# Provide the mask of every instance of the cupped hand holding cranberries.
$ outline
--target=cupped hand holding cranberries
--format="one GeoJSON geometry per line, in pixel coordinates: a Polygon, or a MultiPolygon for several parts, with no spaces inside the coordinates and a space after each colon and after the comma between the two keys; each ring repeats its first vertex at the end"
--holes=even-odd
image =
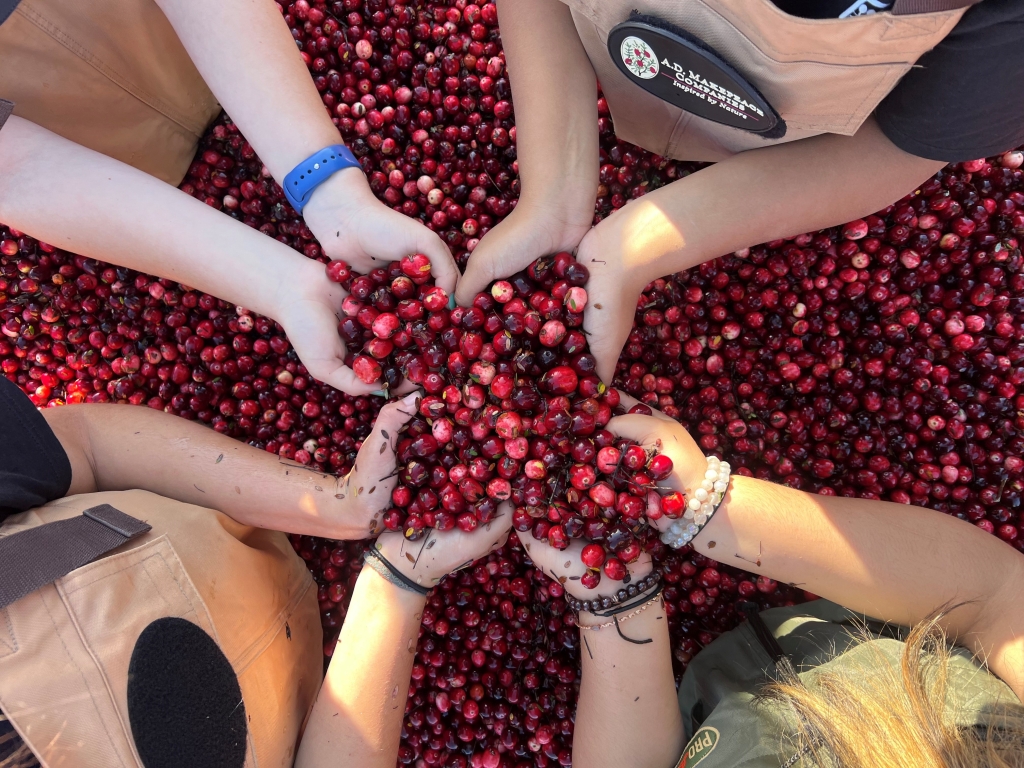
{"type": "Polygon", "coordinates": [[[667,528],[673,518],[679,517],[676,508],[687,500],[704,480],[708,465],[705,455],[690,433],[679,423],[657,410],[644,406],[627,394],[620,393],[622,404],[631,410],[625,415],[617,416],[610,421],[607,428],[611,433],[640,445],[653,455],[648,467],[653,467],[654,471],[648,470],[655,478],[662,495],[662,508],[665,515],[654,520],[652,524],[660,530],[667,528]],[[666,457],[669,471],[660,470],[666,457]]]}
{"type": "Polygon", "coordinates": [[[588,198],[586,193],[571,195],[582,199],[536,204],[523,197],[512,212],[481,239],[470,256],[456,293],[458,304],[469,307],[478,293],[486,292],[493,281],[502,280],[523,270],[540,257],[557,252],[573,252],[590,229],[594,210],[593,186],[588,198]]]}
{"type": "Polygon", "coordinates": [[[382,204],[372,193],[364,175],[357,169],[347,169],[337,173],[316,189],[303,212],[306,223],[319,242],[324,253],[332,259],[345,261],[359,272],[366,273],[411,253],[424,253],[431,265],[436,284],[450,294],[454,293],[460,274],[450,251],[441,238],[417,220],[404,215],[382,204]]]}
{"type": "Polygon", "coordinates": [[[503,504],[491,520],[472,530],[431,531],[419,541],[411,542],[398,532],[384,532],[373,546],[401,573],[419,585],[430,588],[434,587],[449,573],[469,566],[481,558],[504,545],[511,529],[511,505],[503,504]]]}
{"type": "Polygon", "coordinates": [[[276,316],[299,358],[314,378],[349,395],[365,395],[381,388],[380,381],[362,378],[353,370],[345,342],[338,332],[338,316],[348,293],[336,282],[331,280],[319,262],[310,261],[287,282],[279,287],[280,296],[276,316]]]}

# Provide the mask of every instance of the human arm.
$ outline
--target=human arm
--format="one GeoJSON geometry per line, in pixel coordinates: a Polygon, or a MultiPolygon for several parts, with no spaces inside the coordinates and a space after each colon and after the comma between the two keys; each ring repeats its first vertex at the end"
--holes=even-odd
{"type": "MultiPolygon", "coordinates": [[[[971,649],[1022,698],[1024,693],[1024,555],[965,521],[923,508],[878,501],[817,495],[734,474],[725,502],[692,543],[696,550],[707,557],[799,587],[874,618],[909,626],[926,619],[941,609],[958,606],[941,617],[941,625],[957,643],[971,649]]],[[[699,448],[681,426],[668,418],[632,415],[613,418],[607,429],[652,447],[660,440],[661,450],[672,459],[676,469],[667,483],[674,491],[695,488],[707,468],[699,448]]]]}
{"type": "Polygon", "coordinates": [[[632,327],[636,300],[645,285],[655,278],[686,269],[754,244],[844,223],[883,208],[908,193],[942,166],[942,162],[920,158],[899,149],[882,133],[872,117],[851,137],[828,134],[737,154],[630,202],[594,227],[579,244],[578,259],[590,270],[589,297],[584,323],[601,378],[610,383],[621,348],[632,327]]]}
{"type": "MultiPolygon", "coordinates": [[[[597,631],[580,629],[582,675],[576,714],[572,756],[574,765],[584,768],[618,768],[626,765],[638,768],[666,768],[675,764],[685,745],[685,738],[675,685],[667,620],[663,602],[659,596],[640,613],[622,622],[619,628],[626,637],[652,642],[637,645],[625,639],[613,628],[603,628],[597,631]]],[[[610,595],[622,586],[603,578],[595,589],[583,588],[578,579],[586,570],[580,558],[583,542],[574,539],[567,549],[559,551],[525,533],[519,537],[537,567],[561,583],[570,594],[581,600],[610,595]]],[[[650,556],[643,552],[637,561],[626,566],[634,583],[650,573],[653,568],[650,556]]],[[[579,623],[593,626],[610,620],[580,611],[579,623]]]]}
{"type": "Polygon", "coordinates": [[[15,115],[8,120],[0,135],[0,220],[37,238],[69,251],[174,280],[269,316],[281,323],[306,367],[315,378],[350,394],[365,394],[379,387],[363,383],[344,363],[345,349],[336,329],[344,291],[326,278],[324,266],[136,169],[78,145],[15,115]]]}
{"type": "MultiPolygon", "coordinates": [[[[341,135],[327,112],[276,3],[271,0],[157,0],[203,78],[279,183],[302,161],[326,147],[343,143],[341,135]]],[[[458,278],[458,268],[442,240],[419,222],[390,209],[374,197],[360,168],[348,168],[333,175],[313,193],[303,213],[307,224],[331,259],[344,259],[359,272],[368,272],[384,261],[392,261],[417,251],[430,257],[437,284],[452,294],[458,278]]]]}
{"type": "Polygon", "coordinates": [[[354,470],[345,477],[329,476],[227,437],[197,423],[146,408],[109,404],[82,404],[42,410],[43,416],[65,450],[72,467],[70,494],[136,489],[145,490],[190,504],[216,509],[247,525],[338,539],[363,539],[381,530],[380,516],[389,506],[396,457],[391,449],[393,438],[384,438],[384,433],[395,436],[415,411],[415,394],[403,400],[384,407],[361,449],[354,470]]]}
{"type": "MultiPolygon", "coordinates": [[[[295,768],[317,768],[321,766],[358,766],[362,768],[391,768],[395,766],[425,597],[390,583],[370,567],[364,567],[358,577],[342,630],[323,684],[299,746],[295,768]]],[[[395,567],[412,580],[432,588],[448,573],[474,561],[503,543],[511,524],[511,516],[505,508],[500,516],[469,534],[455,529],[442,533],[432,531],[421,542],[406,541],[400,532],[383,534],[374,546],[395,567]],[[417,556],[415,565],[403,555],[407,552],[417,556]]]]}
{"type": "Polygon", "coordinates": [[[460,304],[468,305],[492,280],[510,276],[543,255],[575,249],[592,224],[598,179],[598,145],[596,92],[596,77],[575,27],[568,6],[558,0],[500,0],[498,10],[503,45],[516,109],[516,146],[522,192],[514,211],[483,237],[471,256],[457,293],[460,304]]]}

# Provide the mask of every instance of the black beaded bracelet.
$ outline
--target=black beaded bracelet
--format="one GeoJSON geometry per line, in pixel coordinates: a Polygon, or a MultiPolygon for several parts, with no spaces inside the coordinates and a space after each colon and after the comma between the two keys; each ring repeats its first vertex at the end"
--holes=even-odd
{"type": "Polygon", "coordinates": [[[652,591],[638,594],[638,599],[617,605],[606,611],[590,611],[595,616],[603,618],[608,618],[623,614],[657,598],[662,592],[664,588],[664,582],[658,582],[652,591]]]}
{"type": "Polygon", "coordinates": [[[370,546],[364,553],[364,562],[372,568],[385,579],[396,586],[418,594],[424,596],[429,594],[430,589],[417,584],[408,578],[394,567],[385,557],[376,550],[374,546],[370,546]]]}
{"type": "Polygon", "coordinates": [[[644,578],[620,590],[612,596],[605,596],[582,601],[572,596],[566,591],[565,596],[571,609],[577,612],[583,611],[590,612],[597,610],[607,610],[642,594],[660,582],[661,578],[660,572],[656,570],[644,578]]]}

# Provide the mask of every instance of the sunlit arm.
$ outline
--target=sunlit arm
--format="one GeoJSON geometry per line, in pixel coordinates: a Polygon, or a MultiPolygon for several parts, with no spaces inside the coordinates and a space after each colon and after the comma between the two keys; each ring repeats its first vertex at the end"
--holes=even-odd
{"type": "Polygon", "coordinates": [[[983,659],[1022,698],[1024,692],[1024,556],[1000,540],[963,521],[927,509],[885,502],[816,495],[737,475],[724,505],[694,542],[695,549],[713,559],[788,583],[870,616],[904,625],[914,625],[942,607],[967,602],[947,615],[942,623],[953,638],[983,659]]]}
{"type": "Polygon", "coordinates": [[[200,424],[149,408],[107,404],[85,404],[46,409],[42,413],[69,456],[73,472],[70,494],[133,489],[146,490],[173,499],[221,511],[242,524],[338,539],[366,537],[367,531],[356,515],[346,515],[350,501],[336,498],[344,479],[321,474],[220,434],[200,424]]]}
{"type": "Polygon", "coordinates": [[[340,766],[366,768],[393,768],[396,764],[418,634],[426,598],[390,584],[370,568],[364,567],[359,575],[347,615],[324,682],[302,738],[295,766],[299,768],[335,768],[340,766]]]}
{"type": "MultiPolygon", "coordinates": [[[[914,625],[949,607],[941,623],[955,642],[970,649],[1022,697],[1024,689],[1024,555],[1002,541],[965,521],[920,507],[873,500],[818,495],[735,474],[723,504],[692,543],[698,552],[721,563],[757,573],[821,596],[859,613],[905,626],[914,625]]],[[[660,450],[674,461],[674,470],[667,483],[674,491],[697,488],[708,465],[699,447],[682,426],[657,411],[654,416],[628,415],[614,418],[607,427],[614,433],[660,450]]]]}
{"type": "Polygon", "coordinates": [[[616,361],[632,327],[636,299],[649,281],[756,244],[844,223],[879,210],[909,193],[943,165],[939,162],[916,157],[897,148],[882,132],[871,118],[851,137],[825,135],[744,152],[676,181],[625,205],[590,231],[579,245],[579,258],[591,271],[590,296],[584,327],[590,335],[591,350],[598,361],[598,375],[610,383],[616,361]]]}
{"type": "Polygon", "coordinates": [[[642,268],[652,279],[758,243],[840,224],[883,208],[910,192],[941,167],[943,163],[910,155],[894,145],[871,118],[851,137],[828,134],[737,154],[643,197],[622,234],[634,239],[639,247],[631,249],[631,266],[642,268]]]}
{"type": "Polygon", "coordinates": [[[278,7],[273,0],[156,0],[210,89],[279,181],[301,161],[326,146],[342,143],[341,136],[325,108],[278,7]]]}

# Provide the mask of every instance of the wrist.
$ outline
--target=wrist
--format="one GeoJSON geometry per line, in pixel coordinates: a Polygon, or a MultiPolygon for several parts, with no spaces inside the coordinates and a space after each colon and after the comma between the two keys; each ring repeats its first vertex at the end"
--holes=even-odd
{"type": "Polygon", "coordinates": [[[374,604],[378,605],[385,602],[401,607],[404,613],[411,615],[422,615],[422,611],[426,601],[426,597],[400,587],[386,579],[379,573],[365,563],[358,576],[358,585],[362,585],[369,592],[374,604]]]}
{"type": "MultiPolygon", "coordinates": [[[[372,197],[366,177],[360,168],[350,167],[334,173],[313,191],[303,211],[303,216],[311,230],[316,234],[315,226],[322,228],[333,226],[327,219],[337,222],[339,207],[347,207],[353,203],[364,201],[367,195],[372,197]]],[[[335,227],[336,233],[339,227],[335,227]]]]}
{"type": "Polygon", "coordinates": [[[623,277],[642,288],[654,279],[690,268],[705,261],[687,241],[688,230],[661,206],[659,198],[655,192],[631,202],[607,219],[608,224],[615,223],[617,238],[615,242],[623,242],[621,264],[623,277]]]}
{"type": "Polygon", "coordinates": [[[603,622],[614,616],[624,617],[634,615],[651,607],[649,603],[660,598],[664,588],[664,582],[660,573],[651,573],[646,578],[636,581],[637,586],[635,590],[620,590],[616,596],[616,602],[611,605],[603,604],[595,605],[600,599],[589,602],[570,602],[570,606],[576,613],[579,618],[578,625],[585,626],[592,625],[595,621],[603,622]]]}
{"type": "MultiPolygon", "coordinates": [[[[624,582],[603,579],[597,587],[588,589],[582,586],[579,581],[567,581],[562,585],[572,597],[580,601],[591,601],[603,597],[610,597],[628,585],[624,582]]],[[[648,556],[644,556],[639,560],[626,566],[630,579],[630,584],[635,584],[653,573],[654,565],[648,556]]]]}
{"type": "Polygon", "coordinates": [[[381,556],[403,577],[422,589],[431,589],[437,585],[446,573],[437,578],[431,576],[426,564],[430,558],[426,557],[422,547],[426,544],[423,540],[412,542],[407,540],[399,533],[385,533],[372,545],[381,556]]]}

